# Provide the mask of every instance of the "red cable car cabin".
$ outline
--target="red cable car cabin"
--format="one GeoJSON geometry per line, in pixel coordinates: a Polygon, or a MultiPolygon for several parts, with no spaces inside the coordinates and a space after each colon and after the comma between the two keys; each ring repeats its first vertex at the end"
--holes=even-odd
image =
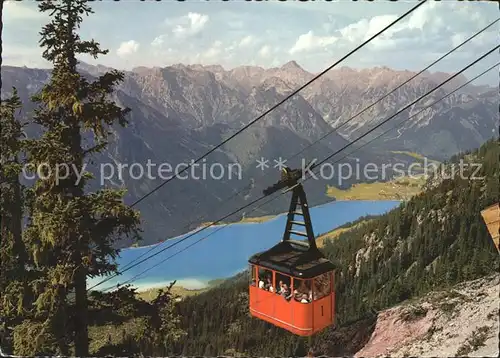
{"type": "Polygon", "coordinates": [[[250,269],[249,305],[251,315],[301,336],[311,336],[334,323],[335,315],[334,271],[335,267],[317,248],[313,232],[305,194],[302,186],[298,181],[302,174],[300,170],[292,171],[286,167],[281,181],[264,191],[265,196],[287,186],[293,193],[283,240],[267,251],[256,254],[249,259],[250,269]],[[302,241],[290,240],[290,234],[307,237],[309,243],[302,241]],[[292,230],[293,225],[305,227],[306,233],[292,230]],[[296,215],[301,215],[305,221],[294,221],[296,215]],[[303,211],[296,211],[299,203],[303,211]]]}

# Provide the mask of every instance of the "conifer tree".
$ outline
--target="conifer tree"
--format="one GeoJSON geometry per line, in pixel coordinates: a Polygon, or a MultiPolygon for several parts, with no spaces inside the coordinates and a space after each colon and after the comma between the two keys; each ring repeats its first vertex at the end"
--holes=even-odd
{"type": "Polygon", "coordinates": [[[21,123],[15,119],[15,112],[22,106],[15,88],[11,97],[0,102],[0,294],[0,316],[2,320],[1,324],[0,342],[2,346],[10,348],[10,334],[11,328],[18,320],[18,312],[11,307],[16,307],[15,297],[18,293],[19,283],[24,279],[24,266],[26,262],[26,251],[22,240],[23,190],[20,181],[21,166],[19,157],[22,149],[22,139],[23,133],[21,123]]]}
{"type": "Polygon", "coordinates": [[[2,242],[0,240],[0,264],[2,268],[0,275],[0,288],[5,288],[3,279],[14,266],[21,265],[23,260],[21,232],[22,220],[21,187],[19,176],[21,172],[21,166],[19,160],[19,156],[21,149],[22,126],[15,118],[15,111],[21,107],[21,103],[16,90],[14,89],[12,97],[1,102],[0,107],[0,183],[1,187],[0,204],[1,215],[0,220],[0,229],[2,242]]]}
{"type": "Polygon", "coordinates": [[[94,41],[83,41],[77,33],[83,17],[93,13],[85,0],[63,0],[56,2],[46,0],[39,3],[39,10],[50,15],[51,21],[42,28],[40,44],[43,49],[43,58],[53,63],[51,81],[32,99],[38,104],[33,121],[44,129],[42,136],[35,140],[28,140],[28,160],[33,165],[43,169],[33,188],[34,198],[28,227],[25,233],[25,240],[37,268],[44,272],[43,279],[32,283],[37,295],[36,308],[38,329],[25,329],[25,335],[36,334],[34,350],[49,346],[58,354],[69,355],[73,342],[75,356],[88,356],[88,323],[87,278],[116,272],[116,266],[112,260],[118,254],[112,245],[122,235],[138,235],[140,222],[138,213],[123,203],[124,190],[102,189],[93,193],[86,193],[86,185],[93,175],[85,171],[85,159],[105,148],[110,126],[116,124],[125,125],[128,109],[121,109],[110,99],[115,85],[123,79],[123,73],[116,71],[107,72],[91,82],[77,71],[77,55],[89,55],[94,58],[107,53],[94,41]],[[85,131],[93,146],[86,146],[82,139],[85,131]],[[61,172],[57,175],[56,168],[61,168],[61,172]]]}

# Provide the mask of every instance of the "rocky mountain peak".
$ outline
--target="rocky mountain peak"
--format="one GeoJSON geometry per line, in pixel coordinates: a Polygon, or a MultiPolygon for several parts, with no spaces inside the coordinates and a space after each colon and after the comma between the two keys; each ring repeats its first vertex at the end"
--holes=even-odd
{"type": "Polygon", "coordinates": [[[281,67],[281,69],[286,70],[295,70],[306,71],[295,61],[293,60],[288,62],[281,67]]]}

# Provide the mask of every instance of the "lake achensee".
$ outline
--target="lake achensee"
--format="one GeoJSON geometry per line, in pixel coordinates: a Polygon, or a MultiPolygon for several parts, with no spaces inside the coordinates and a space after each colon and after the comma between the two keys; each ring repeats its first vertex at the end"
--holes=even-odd
{"type": "MultiPolygon", "coordinates": [[[[173,280],[177,280],[177,285],[192,289],[205,287],[209,280],[230,277],[246,268],[248,258],[255,253],[270,248],[282,239],[286,219],[286,215],[281,215],[269,221],[261,223],[241,223],[224,226],[209,227],[194,235],[184,241],[97,287],[96,289],[103,289],[123,282],[133,277],[149,267],[157,265],[132,284],[141,290],[153,287],[163,287],[173,280]],[[209,237],[193,245],[194,242],[205,236],[209,237]],[[165,263],[159,263],[171,256],[165,263]]],[[[382,214],[398,206],[400,201],[337,201],[310,209],[315,234],[324,233],[348,222],[353,221],[362,216],[382,214]]],[[[152,248],[152,247],[129,248],[122,250],[118,259],[119,268],[123,268],[131,261],[152,248]]],[[[186,234],[157,245],[148,255],[155,253],[190,234],[186,234]]],[[[102,278],[94,278],[88,282],[89,287],[99,282],[102,278]]]]}

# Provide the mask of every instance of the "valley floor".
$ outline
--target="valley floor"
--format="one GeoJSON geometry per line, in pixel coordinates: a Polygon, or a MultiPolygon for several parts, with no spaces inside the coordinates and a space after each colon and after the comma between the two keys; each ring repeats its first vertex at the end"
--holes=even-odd
{"type": "Polygon", "coordinates": [[[499,357],[499,304],[500,274],[468,282],[462,283],[451,290],[431,293],[422,298],[392,308],[379,313],[375,328],[367,344],[361,350],[356,353],[355,357],[376,357],[389,356],[393,357],[416,356],[423,356],[427,357],[440,356],[499,357]]]}
{"type": "Polygon", "coordinates": [[[334,198],[337,200],[408,200],[413,196],[419,194],[422,190],[422,188],[426,181],[424,174],[419,176],[411,177],[402,177],[386,182],[361,183],[355,184],[350,188],[346,190],[342,190],[332,186],[327,186],[327,196],[334,198]]]}

